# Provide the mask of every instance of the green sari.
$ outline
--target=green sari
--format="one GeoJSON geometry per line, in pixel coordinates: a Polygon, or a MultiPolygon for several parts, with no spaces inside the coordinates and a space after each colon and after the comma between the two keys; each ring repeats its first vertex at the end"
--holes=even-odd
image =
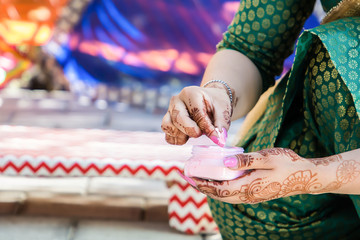
{"type": "MultiPolygon", "coordinates": [[[[244,147],[247,153],[273,147],[290,148],[303,157],[311,158],[328,156],[360,148],[360,121],[359,117],[360,103],[360,17],[352,17],[331,22],[303,32],[298,41],[295,59],[291,70],[281,81],[269,98],[266,111],[238,145],[244,147]]],[[[305,194],[282,198],[256,204],[229,204],[208,198],[210,208],[224,240],[233,239],[360,239],[360,196],[354,196],[336,194],[306,195],[305,194]]],[[[312,12],[314,1],[298,0],[242,0],[239,10],[217,49],[229,48],[237,50],[248,56],[258,67],[262,75],[264,91],[274,83],[274,76],[280,73],[284,59],[291,53],[293,44],[307,18],[312,12]]],[[[338,1],[328,1],[324,9],[329,9],[338,1]]]]}

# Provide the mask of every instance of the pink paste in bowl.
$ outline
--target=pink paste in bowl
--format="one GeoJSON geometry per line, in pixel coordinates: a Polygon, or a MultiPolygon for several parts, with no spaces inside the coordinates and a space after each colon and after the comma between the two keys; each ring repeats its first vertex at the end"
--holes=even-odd
{"type": "Polygon", "coordinates": [[[223,161],[225,157],[232,156],[239,154],[244,152],[243,148],[237,147],[230,147],[208,146],[199,145],[193,147],[192,153],[192,157],[185,163],[184,171],[184,175],[188,177],[195,177],[208,180],[218,180],[216,181],[233,180],[243,175],[247,172],[243,170],[232,170],[224,166],[223,161]]]}

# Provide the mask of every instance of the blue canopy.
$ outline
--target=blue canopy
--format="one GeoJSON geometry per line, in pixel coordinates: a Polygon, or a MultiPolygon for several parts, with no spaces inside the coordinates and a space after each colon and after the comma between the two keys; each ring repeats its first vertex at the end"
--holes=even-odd
{"type": "MultiPolygon", "coordinates": [[[[178,78],[183,85],[196,84],[200,82],[205,67],[211,56],[216,51],[216,46],[238,8],[239,1],[229,0],[158,0],[154,1],[146,0],[93,0],[84,12],[81,19],[70,34],[68,42],[56,51],[56,56],[70,81],[81,81],[86,84],[91,85],[101,82],[108,85],[123,86],[133,81],[137,81],[146,86],[158,87],[167,84],[171,79],[178,78]]],[[[311,25],[318,24],[315,18],[311,21],[311,25]]]]}

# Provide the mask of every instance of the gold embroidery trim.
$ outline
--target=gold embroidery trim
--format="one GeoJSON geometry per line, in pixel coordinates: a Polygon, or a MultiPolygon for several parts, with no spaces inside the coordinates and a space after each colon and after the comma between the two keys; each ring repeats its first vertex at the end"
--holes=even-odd
{"type": "Polygon", "coordinates": [[[325,24],[343,18],[360,16],[360,0],[341,0],[336,6],[332,8],[324,18],[321,23],[321,24],[325,24]]]}

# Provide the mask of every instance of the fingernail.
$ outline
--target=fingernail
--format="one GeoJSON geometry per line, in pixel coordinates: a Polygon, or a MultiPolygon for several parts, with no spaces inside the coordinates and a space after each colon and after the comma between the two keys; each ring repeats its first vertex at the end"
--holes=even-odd
{"type": "Polygon", "coordinates": [[[227,132],[226,128],[222,128],[222,133],[223,133],[225,137],[225,141],[226,140],[228,136],[228,132],[227,132]]]}
{"type": "Polygon", "coordinates": [[[218,128],[215,128],[213,134],[215,135],[210,136],[210,139],[216,144],[221,147],[224,147],[226,142],[226,138],[224,142],[224,132],[220,132],[218,128]]]}
{"type": "Polygon", "coordinates": [[[220,139],[219,137],[219,140],[218,144],[220,147],[224,147],[226,142],[222,136],[220,139]]]}
{"type": "Polygon", "coordinates": [[[180,176],[191,185],[194,187],[196,187],[196,183],[191,178],[186,176],[179,171],[177,171],[180,176]]]}
{"type": "Polygon", "coordinates": [[[226,167],[231,168],[237,167],[238,163],[238,161],[236,157],[228,157],[226,158],[225,158],[223,162],[226,167]]]}
{"type": "Polygon", "coordinates": [[[219,138],[213,135],[214,136],[210,136],[210,138],[215,144],[219,145],[219,138]]]}

